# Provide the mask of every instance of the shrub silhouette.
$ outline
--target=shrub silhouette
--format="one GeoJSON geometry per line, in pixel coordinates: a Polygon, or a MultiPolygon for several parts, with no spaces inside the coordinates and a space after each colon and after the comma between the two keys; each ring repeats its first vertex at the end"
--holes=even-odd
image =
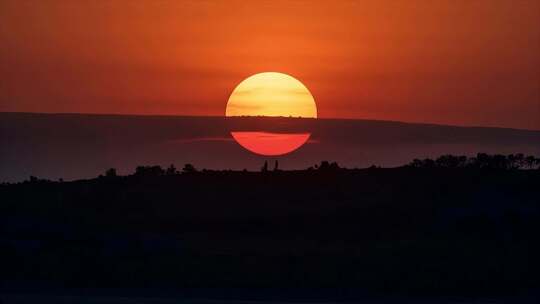
{"type": "Polygon", "coordinates": [[[318,168],[318,170],[325,171],[334,171],[340,169],[339,165],[335,162],[322,161],[318,168]]]}

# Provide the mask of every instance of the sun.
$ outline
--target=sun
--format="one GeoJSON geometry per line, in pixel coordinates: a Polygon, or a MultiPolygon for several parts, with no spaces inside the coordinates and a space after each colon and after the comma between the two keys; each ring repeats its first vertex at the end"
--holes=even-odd
{"type": "MultiPolygon", "coordinates": [[[[226,109],[226,117],[243,116],[261,116],[286,117],[317,118],[317,110],[314,98],[306,86],[290,75],[274,72],[264,72],[249,77],[241,82],[234,90],[229,98],[226,109]]],[[[232,131],[231,134],[235,141],[247,150],[260,155],[269,156],[283,155],[296,150],[307,142],[311,134],[307,133],[270,133],[262,130],[249,131],[232,131]]]]}
{"type": "Polygon", "coordinates": [[[226,116],[273,116],[317,118],[317,110],[314,98],[305,85],[295,78],[287,74],[275,72],[264,72],[249,77],[242,81],[234,90],[229,98],[226,109],[226,116]]]}

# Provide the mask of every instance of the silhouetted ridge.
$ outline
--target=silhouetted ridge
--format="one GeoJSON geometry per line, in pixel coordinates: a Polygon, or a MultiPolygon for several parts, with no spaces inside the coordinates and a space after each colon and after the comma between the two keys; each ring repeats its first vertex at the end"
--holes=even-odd
{"type": "MultiPolygon", "coordinates": [[[[374,164],[384,167],[393,167],[405,164],[415,158],[435,158],[442,154],[465,155],[470,156],[477,152],[506,155],[515,151],[530,155],[540,155],[540,131],[493,128],[464,127],[367,120],[323,119],[304,119],[273,117],[263,118],[254,117],[248,118],[109,115],[0,113],[0,182],[15,182],[22,181],[32,175],[55,180],[71,180],[92,178],[103,173],[104,169],[114,166],[119,174],[129,174],[138,165],[160,165],[164,168],[173,162],[181,171],[182,162],[189,162],[200,168],[247,170],[259,170],[265,159],[249,153],[235,142],[231,135],[231,130],[241,131],[279,133],[310,133],[310,140],[298,150],[279,158],[281,169],[304,169],[323,160],[332,160],[347,168],[364,168],[374,164]]],[[[273,164],[269,163],[270,171],[273,164]]]]}

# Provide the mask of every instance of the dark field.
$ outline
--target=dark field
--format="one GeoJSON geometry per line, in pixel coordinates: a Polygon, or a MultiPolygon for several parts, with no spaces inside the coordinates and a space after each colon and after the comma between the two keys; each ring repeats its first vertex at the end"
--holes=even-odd
{"type": "Polygon", "coordinates": [[[115,176],[69,182],[34,181],[0,186],[1,271],[0,278],[4,292],[19,293],[46,292],[75,293],[81,290],[117,290],[138,295],[146,290],[154,296],[185,294],[201,298],[240,298],[260,300],[302,300],[339,301],[379,297],[459,297],[467,299],[530,297],[539,294],[539,284],[540,170],[509,170],[458,168],[402,168],[389,169],[378,168],[355,170],[340,169],[262,172],[220,171],[186,172],[180,174],[115,176]]]}

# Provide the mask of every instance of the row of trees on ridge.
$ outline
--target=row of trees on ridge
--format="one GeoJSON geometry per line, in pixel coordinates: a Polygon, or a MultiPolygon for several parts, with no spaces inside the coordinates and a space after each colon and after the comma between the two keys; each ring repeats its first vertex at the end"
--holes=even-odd
{"type": "Polygon", "coordinates": [[[429,158],[423,159],[415,159],[407,165],[408,167],[421,168],[467,168],[490,169],[501,169],[505,170],[524,169],[532,169],[539,168],[540,164],[540,159],[533,156],[526,156],[520,153],[516,154],[502,155],[498,154],[492,155],[484,153],[479,153],[474,157],[447,155],[443,155],[434,160],[429,158]]]}

